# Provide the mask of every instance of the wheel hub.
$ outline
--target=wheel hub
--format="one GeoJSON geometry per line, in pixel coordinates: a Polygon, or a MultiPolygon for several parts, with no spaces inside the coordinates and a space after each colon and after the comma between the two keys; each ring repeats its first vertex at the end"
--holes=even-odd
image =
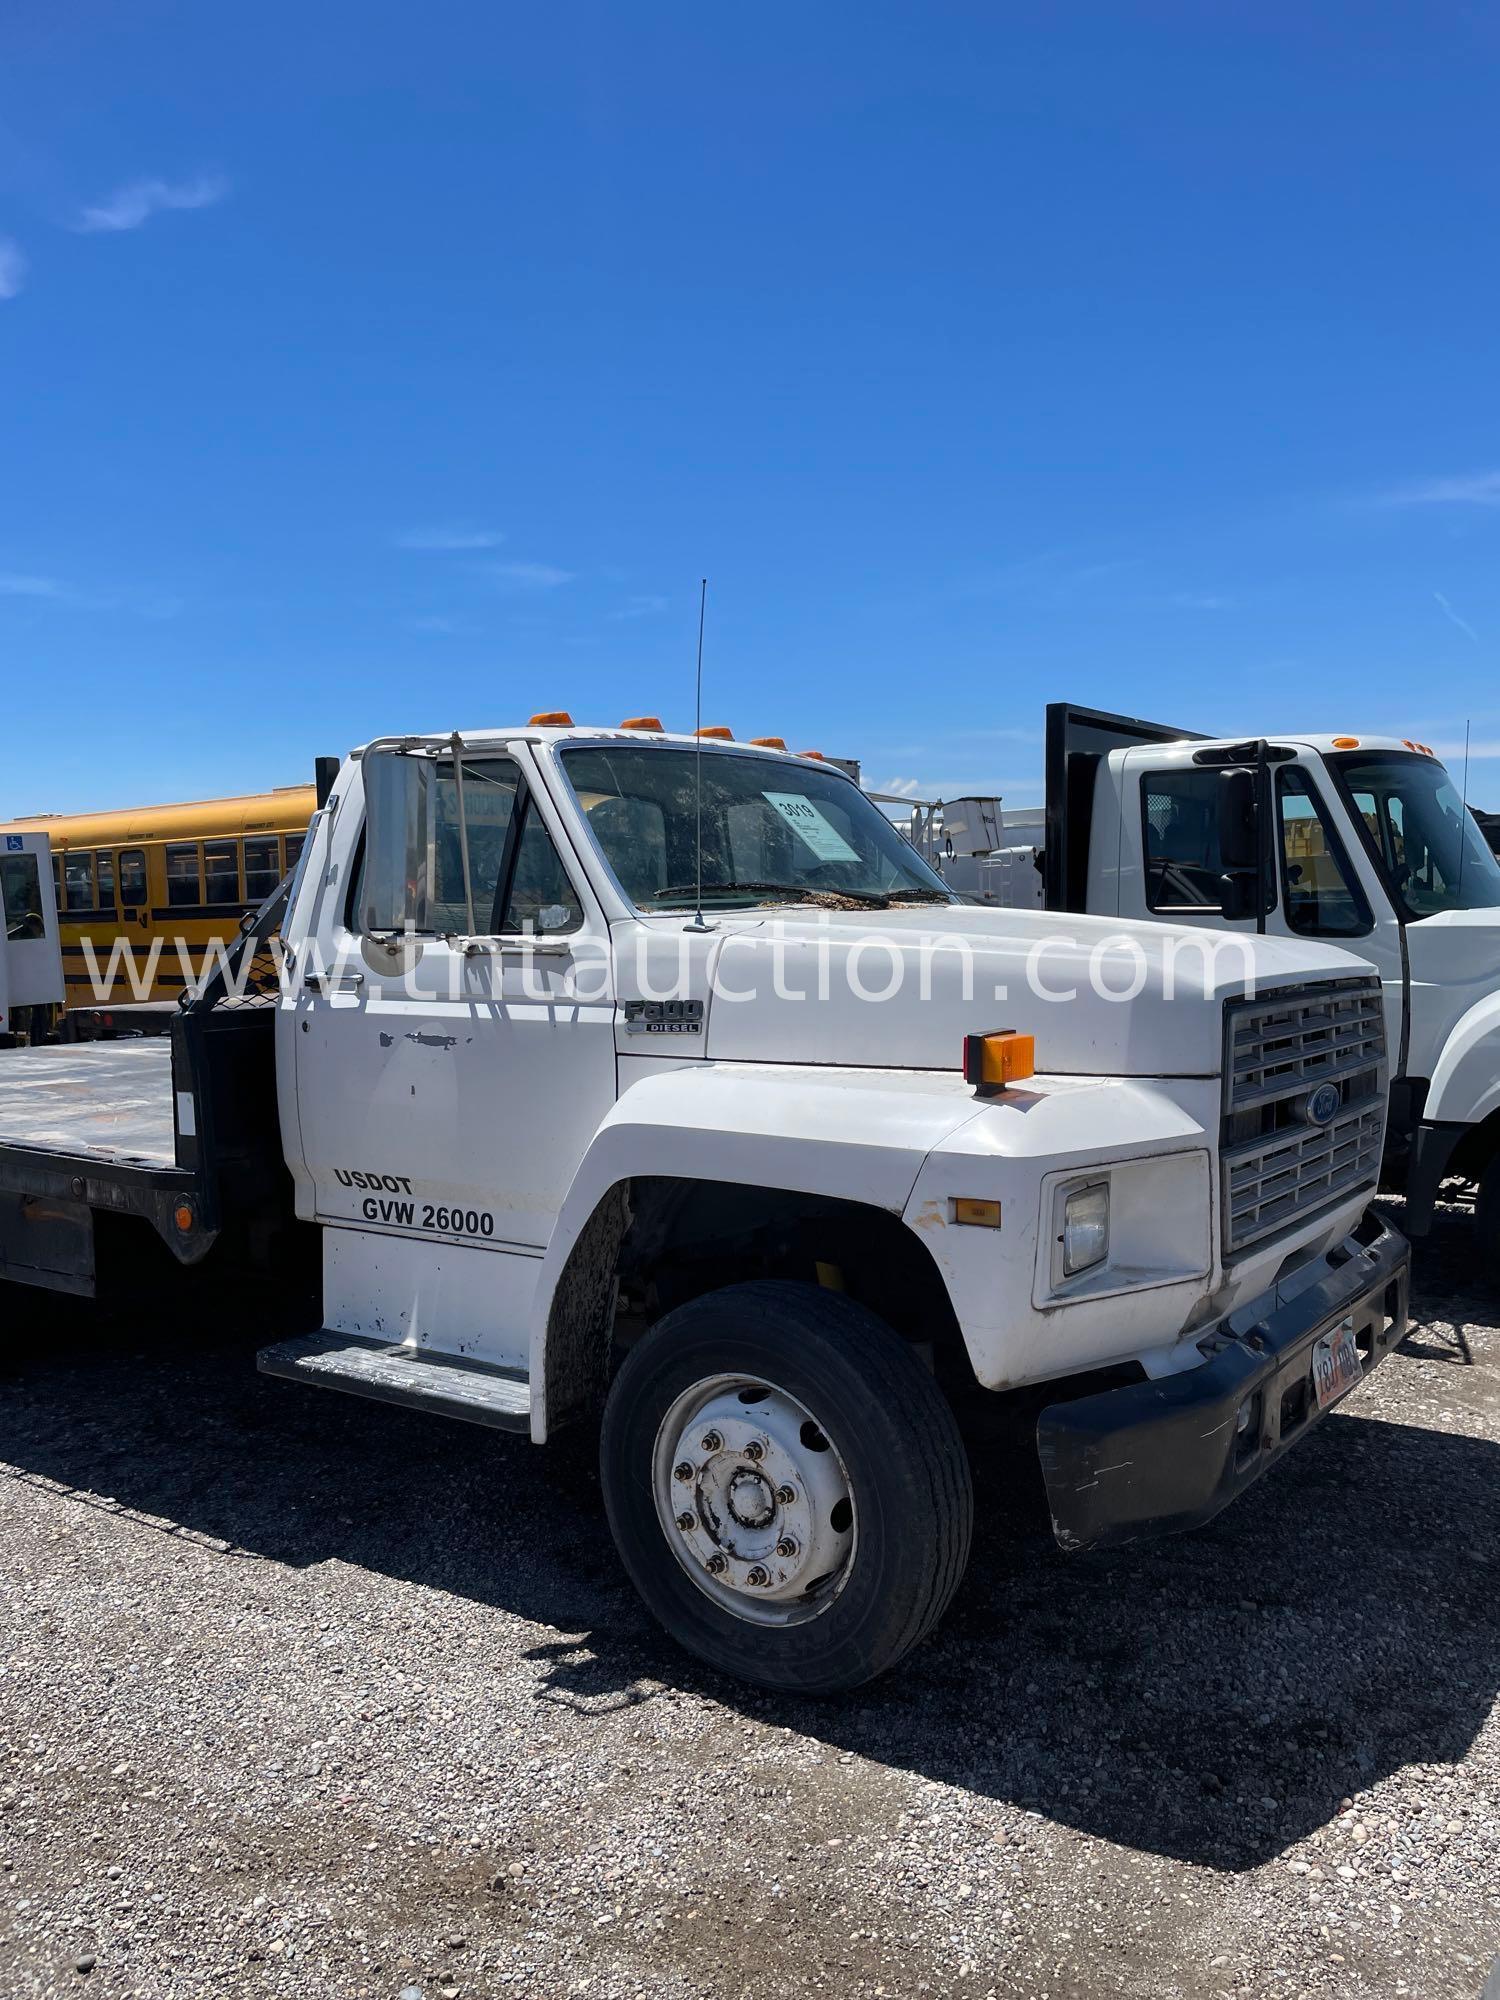
{"type": "Polygon", "coordinates": [[[657,1435],[654,1486],[658,1517],[676,1556],[701,1589],[741,1615],[762,1622],[789,1623],[815,1615],[844,1579],[854,1542],[854,1510],[848,1478],[837,1452],[810,1413],[791,1396],[765,1383],[720,1377],[697,1384],[672,1404],[657,1435]]]}
{"type": "Polygon", "coordinates": [[[765,1477],[757,1470],[741,1467],[732,1474],[727,1487],[728,1510],[735,1523],[747,1529],[764,1529],[774,1514],[777,1504],[775,1495],[765,1477]]]}

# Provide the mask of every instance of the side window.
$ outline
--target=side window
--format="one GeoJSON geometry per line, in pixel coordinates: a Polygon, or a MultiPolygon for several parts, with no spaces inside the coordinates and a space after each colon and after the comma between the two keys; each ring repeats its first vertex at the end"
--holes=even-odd
{"type": "Polygon", "coordinates": [[[99,909],[113,912],[115,905],[115,864],[113,852],[99,851],[95,857],[98,903],[99,909]]]}
{"type": "Polygon", "coordinates": [[[237,905],[240,901],[238,843],[233,840],[210,841],[204,844],[205,901],[212,905],[237,905]]]}
{"type": "Polygon", "coordinates": [[[121,851],[119,858],[119,887],[122,906],[133,907],[143,905],[147,899],[147,884],[146,861],[143,849],[121,851]]]}
{"type": "Polygon", "coordinates": [[[528,932],[558,934],[577,930],[583,922],[583,913],[556,848],[533,802],[526,804],[508,903],[500,929],[505,934],[528,932]]]}
{"type": "Polygon", "coordinates": [[[244,850],[245,896],[250,905],[258,907],[277,887],[281,878],[277,837],[271,836],[245,838],[244,850]]]}
{"type": "Polygon", "coordinates": [[[6,939],[19,942],[40,939],[45,935],[42,910],[41,881],[37,855],[29,852],[0,856],[0,902],[3,906],[6,939]]]}
{"type": "Polygon", "coordinates": [[[1218,837],[1219,772],[1214,768],[1147,773],[1141,778],[1147,906],[1154,912],[1221,908],[1221,865],[1218,837]]]}
{"type": "Polygon", "coordinates": [[[285,864],[288,872],[294,869],[301,855],[306,837],[305,833],[287,834],[285,841],[285,864]]]}
{"type": "Polygon", "coordinates": [[[167,885],[167,898],[169,906],[191,906],[203,903],[199,847],[195,844],[168,844],[165,849],[165,862],[167,885]]]}
{"type": "Polygon", "coordinates": [[[69,912],[93,910],[95,906],[93,855],[89,852],[66,852],[63,857],[64,906],[69,912]]]}
{"type": "MultiPolygon", "coordinates": [[[[507,834],[516,807],[520,776],[518,766],[510,758],[465,759],[462,768],[467,842],[475,929],[483,935],[500,930],[495,904],[502,886],[507,834]]],[[[436,932],[458,934],[468,929],[464,890],[463,855],[459,824],[458,787],[451,759],[438,765],[434,817],[434,843],[431,921],[436,932]]]]}
{"type": "Polygon", "coordinates": [[[1373,924],[1369,907],[1307,774],[1295,765],[1278,773],[1277,785],[1283,889],[1288,927],[1299,935],[1339,937],[1364,935],[1373,924]]]}

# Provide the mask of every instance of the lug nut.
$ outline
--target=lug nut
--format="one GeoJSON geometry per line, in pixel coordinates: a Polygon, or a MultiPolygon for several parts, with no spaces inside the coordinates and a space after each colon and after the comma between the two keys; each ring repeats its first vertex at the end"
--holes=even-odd
{"type": "Polygon", "coordinates": [[[796,1488],[789,1484],[783,1484],[777,1488],[775,1497],[780,1504],[789,1506],[795,1503],[797,1498],[796,1488]]]}
{"type": "Polygon", "coordinates": [[[674,1469],[674,1477],[681,1482],[687,1482],[693,1479],[695,1470],[691,1463],[685,1460],[678,1463],[674,1469]]]}
{"type": "Polygon", "coordinates": [[[744,1446],[744,1456],[752,1462],[759,1462],[765,1456],[765,1446],[759,1440],[752,1440],[744,1446]]]}
{"type": "Polygon", "coordinates": [[[727,1558],[721,1553],[716,1553],[707,1560],[706,1568],[710,1574],[718,1575],[723,1574],[728,1567],[727,1558]]]}
{"type": "Polygon", "coordinates": [[[690,1511],[683,1511],[676,1516],[676,1525],[685,1532],[690,1531],[696,1526],[696,1516],[690,1511]]]}
{"type": "Polygon", "coordinates": [[[762,1587],[770,1583],[769,1572],[762,1566],[758,1564],[751,1567],[746,1576],[746,1582],[750,1585],[756,1587],[762,1587]]]}
{"type": "Polygon", "coordinates": [[[794,1558],[798,1551],[798,1545],[795,1539],[790,1536],[786,1536],[777,1541],[776,1552],[781,1558],[794,1558]]]}
{"type": "Polygon", "coordinates": [[[708,1453],[716,1452],[722,1449],[723,1441],[719,1433],[715,1430],[708,1430],[701,1439],[701,1449],[708,1453]]]}

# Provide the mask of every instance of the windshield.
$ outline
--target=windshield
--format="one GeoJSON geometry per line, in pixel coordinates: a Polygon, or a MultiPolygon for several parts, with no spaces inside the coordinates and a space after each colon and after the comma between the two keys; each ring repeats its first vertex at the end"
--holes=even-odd
{"type": "Polygon", "coordinates": [[[1394,753],[1347,754],[1330,759],[1352,804],[1369,847],[1401,907],[1409,918],[1418,919],[1445,911],[1500,906],[1500,868],[1444,765],[1429,756],[1394,753]]]}
{"type": "Polygon", "coordinates": [[[643,745],[563,749],[562,764],[596,840],[626,895],[644,912],[694,908],[697,890],[698,771],[701,763],[702,884],[704,904],[722,908],[802,902],[834,908],[885,907],[901,902],[951,902],[952,894],[883,814],[848,779],[807,761],[736,754],[643,745]]]}

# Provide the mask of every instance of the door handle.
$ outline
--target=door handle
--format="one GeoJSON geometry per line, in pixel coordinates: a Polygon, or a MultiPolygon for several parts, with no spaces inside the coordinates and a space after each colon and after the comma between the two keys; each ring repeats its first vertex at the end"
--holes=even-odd
{"type": "Polygon", "coordinates": [[[314,992],[347,992],[356,990],[364,984],[364,974],[357,971],[340,974],[331,985],[321,973],[310,970],[304,974],[304,989],[314,992]]]}
{"type": "Polygon", "coordinates": [[[529,954],[535,956],[570,956],[573,948],[572,941],[567,939],[548,939],[527,936],[507,938],[467,938],[461,946],[465,957],[478,957],[494,951],[504,954],[529,954]]]}

